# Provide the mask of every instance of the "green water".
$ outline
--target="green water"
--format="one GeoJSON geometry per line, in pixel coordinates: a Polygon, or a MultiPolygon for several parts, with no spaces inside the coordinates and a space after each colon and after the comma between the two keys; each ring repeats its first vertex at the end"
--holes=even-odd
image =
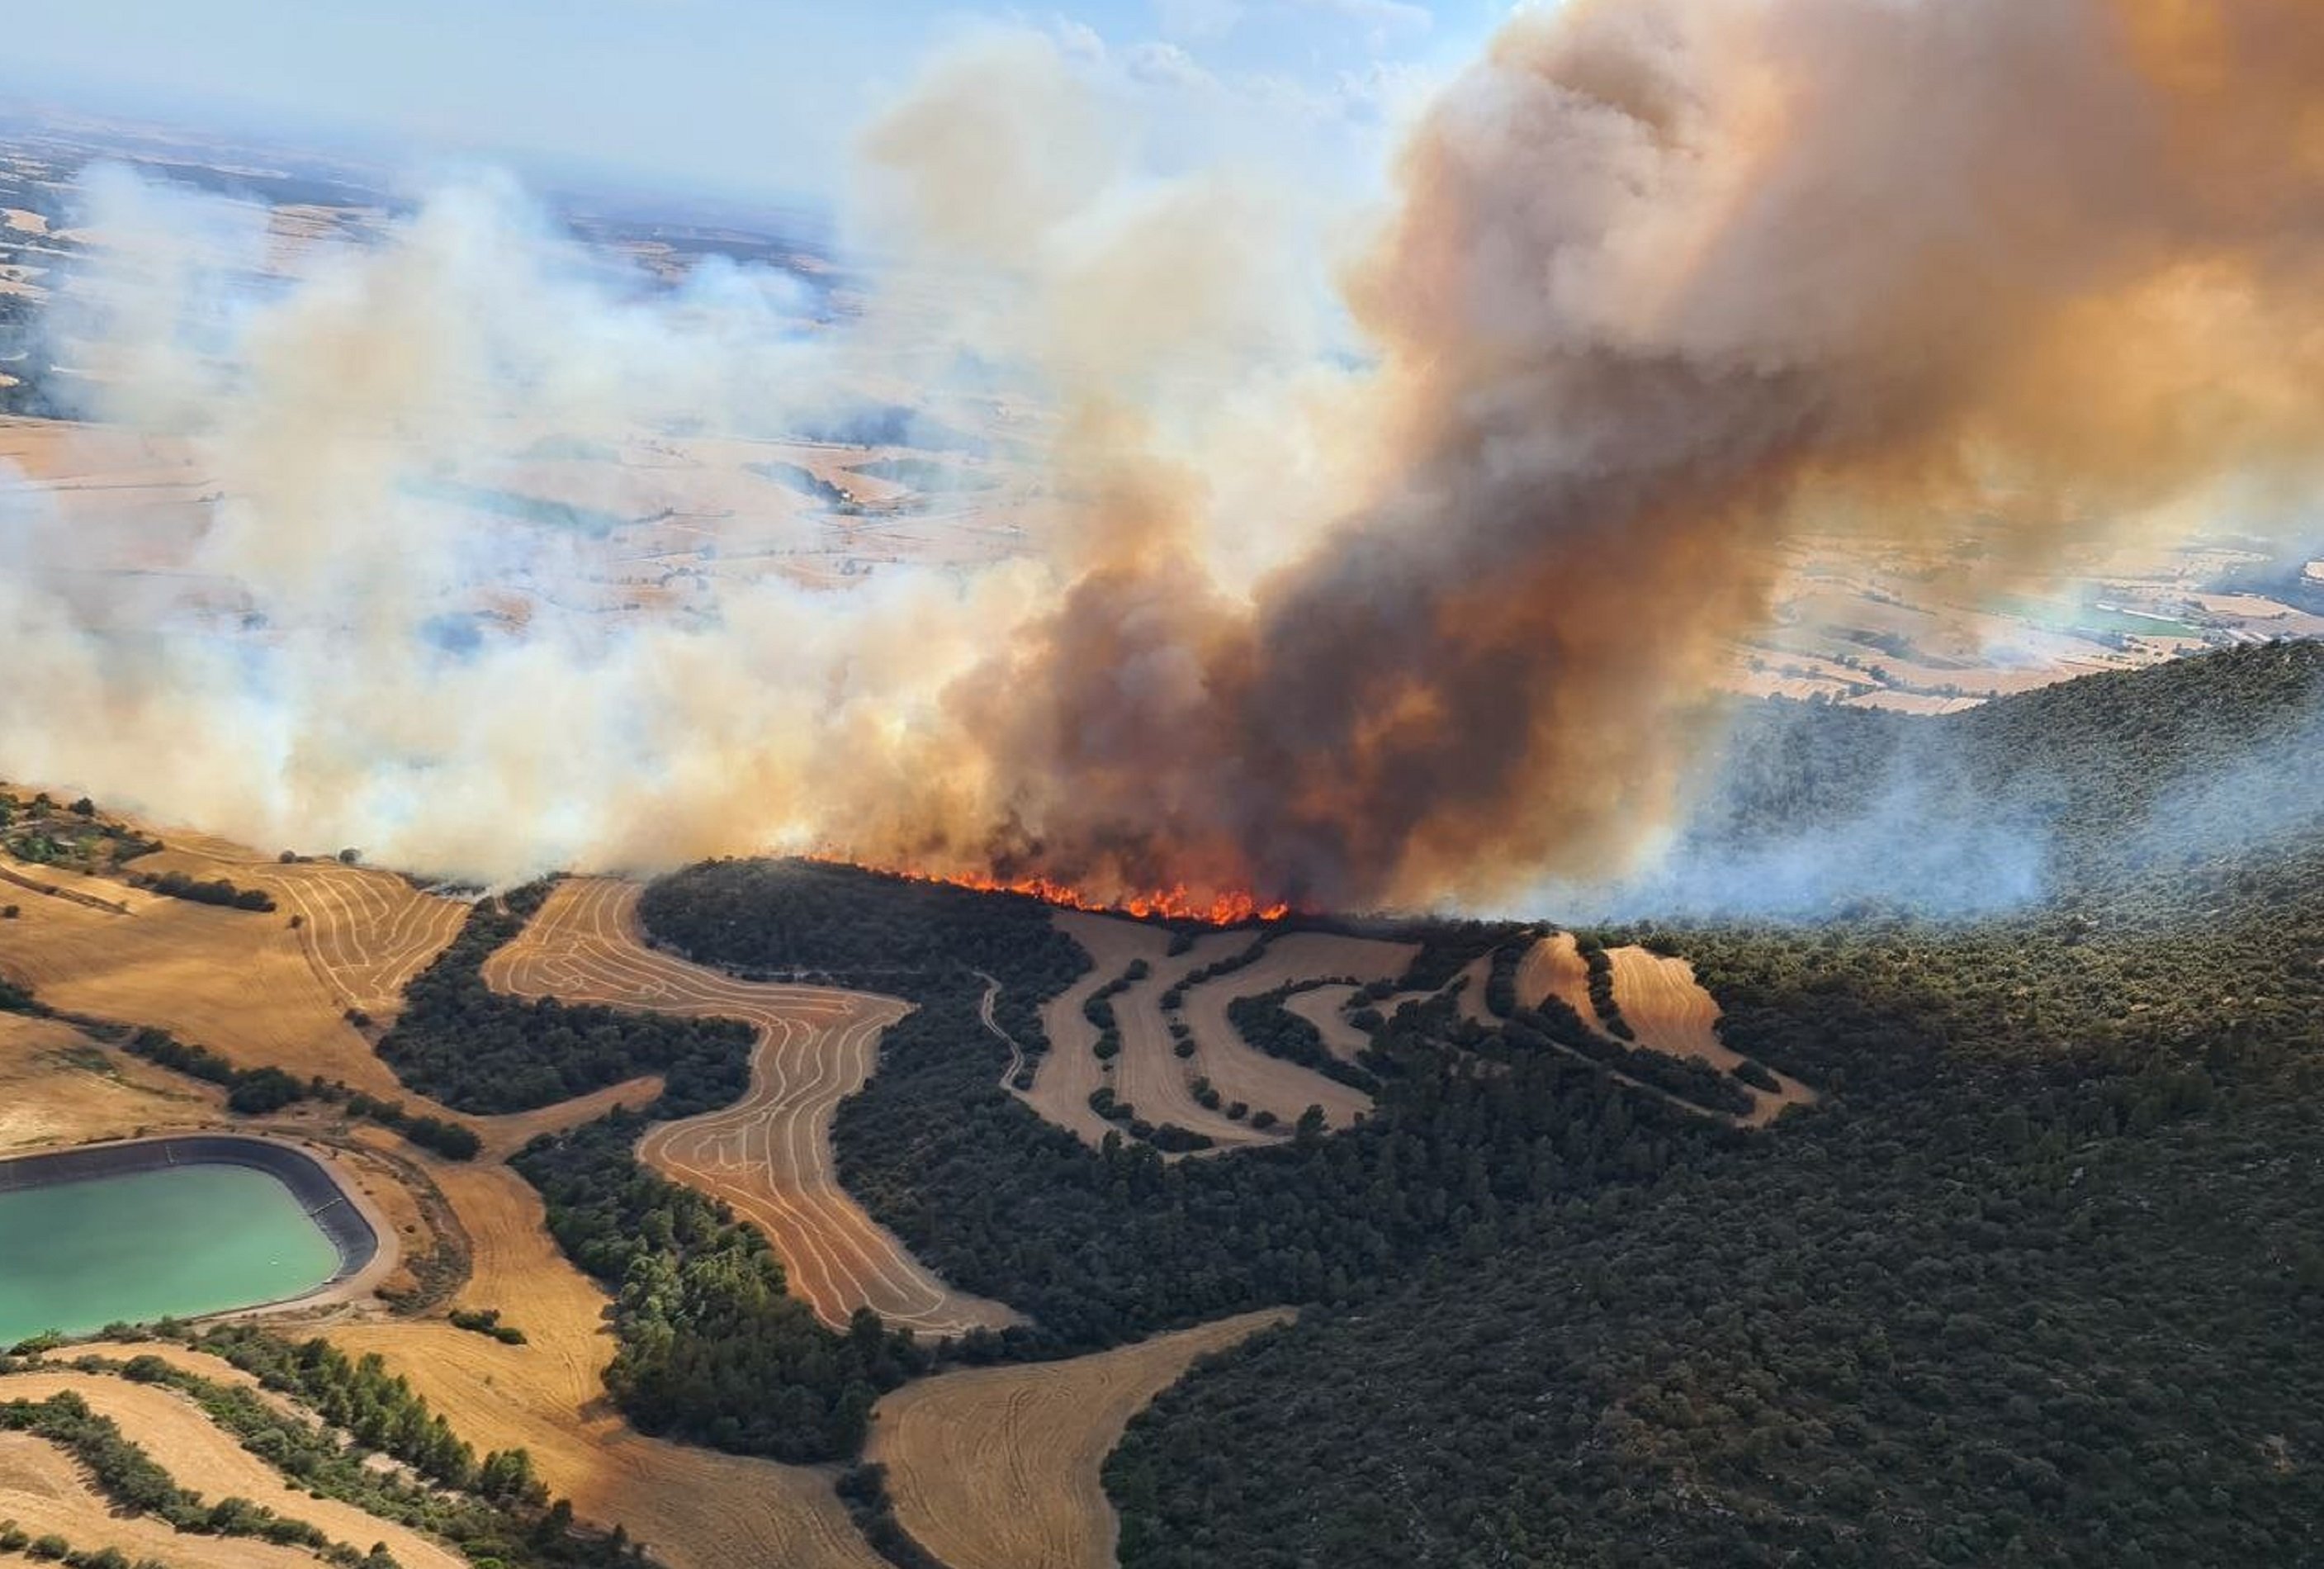
{"type": "Polygon", "coordinates": [[[0,1195],[0,1349],[46,1329],[81,1334],[117,1320],[137,1321],[225,1310],[293,1297],[327,1279],[338,1264],[337,1251],[285,1186],[263,1171],[236,1166],[198,1164],[150,1172],[77,1181],[0,1195]]]}

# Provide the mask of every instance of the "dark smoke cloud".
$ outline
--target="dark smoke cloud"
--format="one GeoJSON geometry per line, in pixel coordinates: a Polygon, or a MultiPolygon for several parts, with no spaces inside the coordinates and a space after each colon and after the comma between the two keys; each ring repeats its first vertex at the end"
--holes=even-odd
{"type": "Polygon", "coordinates": [[[1582,875],[1608,869],[1670,812],[1699,697],[1736,636],[1763,613],[1775,547],[1810,503],[1905,531],[1973,499],[2008,514],[2020,563],[2058,548],[2075,518],[2131,516],[2240,475],[2312,485],[2324,448],[2324,12],[2307,0],[2227,0],[2200,6],[2101,0],[1625,0],[1521,16],[1443,97],[1404,158],[1401,209],[1349,291],[1383,358],[1377,386],[1396,455],[1374,499],[1240,606],[1220,604],[1169,555],[1093,573],[1006,656],[1005,796],[1041,829],[1043,867],[1072,878],[1141,882],[1169,872],[1330,904],[1488,898],[1554,870],[1582,875]]]}
{"type": "Polygon", "coordinates": [[[1982,570],[2003,577],[2094,528],[2200,512],[2209,496],[2313,495],[2324,436],[2324,10],[2312,0],[1585,0],[1518,16],[1427,113],[1402,157],[1393,210],[1343,281],[1363,362],[1322,353],[1294,204],[1231,171],[1145,187],[1056,51],[1019,40],[944,62],[866,137],[866,235],[923,307],[807,334],[794,308],[731,271],[673,306],[616,297],[494,187],[441,195],[374,253],[336,258],[314,284],[205,314],[214,343],[189,357],[183,214],[117,188],[96,226],[124,237],[94,291],[107,417],[186,429],[226,496],[188,567],[234,580],[270,633],[256,649],[161,625],[133,652],[90,628],[31,546],[0,581],[0,610],[24,675],[0,699],[18,771],[134,804],[163,745],[177,762],[163,808],[267,844],[360,844],[424,869],[500,878],[560,863],[641,867],[712,852],[813,847],[930,872],[1048,875],[1102,896],[1176,885],[1346,906],[1490,900],[1543,881],[1615,874],[1671,824],[1729,651],[1763,615],[1779,549],[1804,526],[1906,536],[1972,509],[2009,527],[1982,570]],[[545,592],[531,622],[447,653],[440,619],[469,586],[514,578],[561,590],[580,549],[444,509],[425,482],[487,465],[499,443],[659,429],[843,431],[962,365],[1010,367],[1056,415],[1041,557],[953,578],[891,573],[849,595],[734,589],[691,626],[583,622],[545,592]]]}

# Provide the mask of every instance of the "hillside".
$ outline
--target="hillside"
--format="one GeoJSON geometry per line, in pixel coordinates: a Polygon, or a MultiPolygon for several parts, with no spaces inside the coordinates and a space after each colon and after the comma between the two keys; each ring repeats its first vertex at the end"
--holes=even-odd
{"type": "Polygon", "coordinates": [[[2175,879],[2215,862],[2244,869],[2273,840],[2312,833],[2324,807],[2324,776],[2310,762],[2324,731],[2324,643],[2292,641],[2256,645],[2059,684],[1934,719],[1777,699],[1736,709],[1724,748],[1706,761],[1693,787],[1697,804],[1666,871],[1645,876],[1613,900],[1629,914],[1731,913],[1817,917],[1888,910],[1978,915],[2077,896],[2107,904],[2108,918],[2174,918],[2175,879]]]}
{"type": "MultiPolygon", "coordinates": [[[[1892,777],[1892,757],[1946,758],[1976,793],[1961,813],[2010,811],[2056,827],[2053,897],[1982,923],[1868,913],[1823,925],[1664,925],[1649,937],[1686,954],[1724,1008],[1727,1042],[1837,1094],[1818,1112],[1743,1145],[1701,1149],[1639,1191],[1552,1199],[1507,1223],[1508,1246],[1439,1269],[1361,1310],[1314,1315],[1197,1374],[1138,1422],[1109,1468],[1130,1569],[1157,1565],[2238,1564],[2304,1562],[2324,1520],[2324,1361],[2311,1348],[2324,1295],[2324,831],[2302,743],[2320,709],[2318,649],[2256,648],[2066,685],[1941,722],[1829,713],[1782,727],[1762,799],[1845,818],[1892,777]],[[2223,776],[2230,799],[2264,786],[2272,810],[2200,818],[2170,809],[2223,776]]],[[[1773,819],[1766,804],[1729,819],[1738,836],[1773,819]]]]}

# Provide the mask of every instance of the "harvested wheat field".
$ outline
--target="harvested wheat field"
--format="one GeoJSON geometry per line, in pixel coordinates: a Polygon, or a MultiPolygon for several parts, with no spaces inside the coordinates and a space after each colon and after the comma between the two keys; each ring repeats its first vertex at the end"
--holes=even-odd
{"type": "Polygon", "coordinates": [[[1256,963],[1187,990],[1180,1012],[1197,1047],[1188,1070],[1208,1078],[1227,1103],[1244,1102],[1255,1111],[1268,1110],[1288,1124],[1312,1104],[1322,1106],[1332,1128],[1345,1128],[1371,1110],[1370,1095],[1301,1066],[1256,1050],[1233,1027],[1228,1009],[1234,999],[1257,996],[1291,983],[1329,977],[1367,982],[1401,976],[1418,950],[1418,944],[1393,943],[1318,932],[1295,932],[1276,937],[1256,963]]]}
{"type": "Polygon", "coordinates": [[[225,878],[241,887],[260,887],[274,897],[282,914],[300,917],[300,935],[310,961],[342,1008],[353,1007],[386,1019],[400,1008],[403,989],[457,936],[469,907],[457,900],[420,892],[400,875],[329,860],[281,863],[216,838],[173,829],[166,850],[138,859],[135,870],[155,873],[176,870],[201,879],[225,878]]]}
{"type": "Polygon", "coordinates": [[[881,1398],[866,1457],[889,1468],[888,1483],[899,1519],[914,1538],[952,1569],[1109,1569],[1114,1561],[1117,1521],[1100,1482],[1100,1468],[1134,1414],[1185,1374],[1193,1362],[1291,1317],[1283,1309],[1239,1315],[1092,1355],[1048,1363],[969,1370],[917,1381],[881,1398]]]}
{"type": "Polygon", "coordinates": [[[560,883],[521,935],[493,955],[484,971],[488,984],[517,994],[743,1020],[757,1029],[750,1091],[736,1105],[652,1129],[640,1143],[639,1157],[658,1170],[724,1202],[764,1232],[786,1265],[793,1288],[827,1324],[843,1326],[855,1308],[868,1305],[891,1324],[938,1336],[1018,1322],[1006,1306],[954,1290],[917,1260],[838,1186],[828,1131],[839,1101],[859,1089],[872,1071],[881,1032],[905,1011],[894,1000],[825,988],[741,981],[646,947],[635,922],[636,884],[574,878],[560,883]]]}
{"type": "MultiPolygon", "coordinates": [[[[1683,958],[1664,956],[1636,946],[1608,949],[1616,1006],[1641,1045],[1674,1057],[1694,1058],[1727,1073],[1745,1060],[1720,1038],[1716,1026],[1720,1012],[1716,1001],[1696,981],[1691,964],[1683,958]]],[[[1818,1097],[1813,1090],[1795,1079],[1778,1074],[1779,1089],[1773,1093],[1750,1088],[1756,1108],[1741,1121],[1748,1126],[1766,1126],[1791,1106],[1813,1103],[1818,1097]]]]}
{"type": "Polygon", "coordinates": [[[472,1277],[455,1299],[458,1306],[496,1307],[529,1337],[525,1345],[507,1345],[441,1322],[371,1320],[334,1324],[323,1333],[349,1353],[377,1352],[479,1450],[521,1446],[530,1453],[542,1481],[590,1521],[622,1524],[670,1569],[731,1569],[732,1565],[778,1564],[802,1569],[881,1569],[881,1563],[855,1532],[825,1472],[736,1457],[642,1437],[622,1425],[605,1398],[602,1378],[616,1347],[604,1321],[609,1299],[554,1246],[538,1194],[504,1166],[429,1162],[472,1249],[472,1277]]]}
{"type": "Polygon", "coordinates": [[[151,1066],[124,1054],[106,1052],[75,1028],[58,1020],[0,1013],[0,1154],[25,1148],[128,1137],[139,1131],[208,1124],[223,1116],[223,1091],[151,1066]]]}
{"type": "Polygon", "coordinates": [[[1047,1120],[1072,1132],[1094,1148],[1114,1126],[1090,1108],[1088,1095],[1107,1083],[1107,1075],[1093,1050],[1099,1034],[1083,1010],[1093,993],[1118,980],[1137,959],[1157,964],[1167,951],[1168,934],[1153,928],[1084,912],[1059,910],[1052,917],[1054,924],[1075,941],[1092,957],[1092,967],[1040,1009],[1049,1048],[1038,1064],[1033,1087],[1019,1096],[1047,1120]]]}
{"type": "Polygon", "coordinates": [[[530,1111],[461,1119],[475,1129],[483,1140],[484,1158],[505,1160],[534,1138],[544,1133],[560,1133],[603,1118],[617,1109],[639,1111],[651,1104],[662,1093],[664,1081],[659,1075],[644,1075],[586,1094],[530,1111]]]}
{"type": "Polygon", "coordinates": [[[77,1395],[154,1457],[178,1482],[212,1500],[238,1496],[318,1527],[333,1538],[364,1550],[383,1540],[405,1569],[462,1569],[460,1555],[406,1527],[377,1518],[342,1501],[309,1497],[214,1425],[190,1399],[162,1386],[136,1383],[111,1375],[42,1369],[0,1378],[0,1398],[40,1400],[65,1391],[77,1395]]]}
{"type": "Polygon", "coordinates": [[[343,1017],[346,1006],[319,975],[284,912],[261,913],[148,895],[123,885],[83,879],[128,906],[124,914],[56,897],[23,897],[19,918],[0,924],[0,974],[31,986],[48,1005],[121,1022],[160,1027],[186,1041],[209,1047],[240,1066],[277,1066],[300,1075],[318,1074],[376,1094],[410,1099],[365,1040],[343,1017]]]}
{"type": "Polygon", "coordinates": [[[1285,1000],[1285,1008],[1315,1026],[1326,1048],[1338,1059],[1352,1063],[1370,1042],[1370,1036],[1347,1018],[1355,1006],[1359,989],[1348,984],[1328,984],[1296,992],[1285,1000]]]}
{"type": "Polygon", "coordinates": [[[1595,1022],[1596,1014],[1588,989],[1588,968],[1572,932],[1560,930],[1538,938],[1528,949],[1518,965],[1515,979],[1516,1001],[1522,1008],[1537,1010],[1545,1000],[1554,997],[1573,1010],[1585,1022],[1595,1022]]]}
{"type": "Polygon", "coordinates": [[[1087,1094],[1102,1084],[1146,1121],[1208,1134],[1222,1149],[1269,1141],[1269,1136],[1204,1108],[1193,1097],[1190,1063],[1176,1057],[1159,997],[1194,970],[1242,952],[1258,939],[1250,930],[1207,933],[1184,953],[1170,955],[1171,935],[1167,929],[1114,917],[1060,909],[1053,921],[1090,955],[1095,969],[1044,1010],[1052,1048],[1042,1064],[1029,1102],[1047,1117],[1094,1143],[1113,1127],[1088,1111],[1087,1094]],[[1149,966],[1147,977],[1110,999],[1122,1048],[1110,1065],[1098,1062],[1093,1051],[1099,1034],[1082,1011],[1084,1001],[1141,959],[1149,966]]]}
{"type": "Polygon", "coordinates": [[[83,1549],[115,1548],[133,1558],[152,1558],[175,1569],[314,1569],[318,1559],[305,1551],[250,1539],[178,1532],[156,1518],[117,1514],[114,1505],[88,1484],[78,1463],[58,1447],[27,1434],[0,1433],[0,1521],[11,1520],[32,1537],[53,1534],[83,1549]]]}

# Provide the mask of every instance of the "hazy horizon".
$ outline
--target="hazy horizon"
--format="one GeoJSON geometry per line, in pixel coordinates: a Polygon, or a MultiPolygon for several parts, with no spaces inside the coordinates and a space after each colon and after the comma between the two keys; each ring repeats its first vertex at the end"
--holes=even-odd
{"type": "Polygon", "coordinates": [[[1151,164],[1165,172],[1208,161],[1228,143],[1305,180],[1353,193],[1376,183],[1397,116],[1473,48],[1512,7],[1482,0],[1076,0],[1038,12],[920,0],[834,14],[795,5],[746,7],[726,0],[645,0],[558,9],[530,0],[478,9],[428,0],[391,18],[323,8],[289,19],[246,0],[182,8],[149,0],[101,0],[14,19],[9,60],[0,63],[0,108],[51,105],[185,129],[269,139],[398,168],[456,159],[502,162],[538,183],[601,182],[691,195],[827,208],[844,190],[851,142],[860,126],[908,90],[916,67],[934,51],[1000,30],[1044,32],[1092,83],[1145,111],[1151,164]]]}

